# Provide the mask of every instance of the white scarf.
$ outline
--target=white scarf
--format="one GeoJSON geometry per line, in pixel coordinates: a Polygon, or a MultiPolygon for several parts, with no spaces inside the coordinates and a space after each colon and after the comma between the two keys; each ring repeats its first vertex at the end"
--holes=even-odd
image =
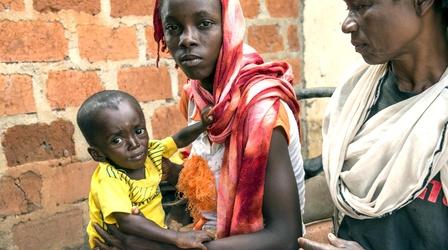
{"type": "Polygon", "coordinates": [[[365,122],[369,109],[374,103],[380,78],[384,75],[387,69],[387,65],[363,66],[347,81],[337,88],[329,103],[323,124],[323,165],[332,198],[338,209],[344,214],[357,219],[380,217],[404,206],[417,197],[439,171],[445,197],[448,197],[448,70],[444,73],[439,82],[423,92],[415,96],[390,106],[382,110],[365,122]]]}

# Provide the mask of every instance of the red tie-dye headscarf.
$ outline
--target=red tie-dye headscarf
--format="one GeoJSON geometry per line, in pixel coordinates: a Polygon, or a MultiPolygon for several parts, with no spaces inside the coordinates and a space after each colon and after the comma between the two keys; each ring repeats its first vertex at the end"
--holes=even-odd
{"type": "MultiPolygon", "coordinates": [[[[298,118],[299,108],[292,85],[292,74],[289,64],[285,62],[277,62],[265,63],[259,54],[249,46],[242,43],[245,29],[244,18],[240,4],[238,0],[221,0],[223,39],[220,53],[216,67],[212,94],[205,90],[197,80],[189,80],[184,89],[200,110],[209,105],[213,106],[212,114],[215,122],[208,129],[209,137],[213,142],[225,144],[225,154],[220,176],[217,192],[217,238],[258,231],[264,227],[262,209],[266,168],[272,133],[277,120],[281,101],[284,101],[298,118]]],[[[162,50],[166,47],[163,36],[163,30],[159,12],[159,2],[164,0],[157,0],[154,15],[154,38],[158,44],[162,43],[162,50]]]]}

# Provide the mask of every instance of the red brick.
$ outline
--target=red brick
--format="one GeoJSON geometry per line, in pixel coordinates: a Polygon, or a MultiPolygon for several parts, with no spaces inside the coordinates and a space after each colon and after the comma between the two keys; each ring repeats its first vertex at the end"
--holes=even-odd
{"type": "Polygon", "coordinates": [[[35,103],[33,93],[32,78],[27,75],[0,75],[0,115],[11,115],[23,113],[31,113],[36,111],[35,103]]]}
{"type": "MultiPolygon", "coordinates": [[[[154,28],[151,26],[147,26],[145,30],[145,32],[147,43],[147,57],[156,59],[157,57],[157,44],[154,39],[154,28]]],[[[166,51],[164,52],[160,51],[160,58],[171,58],[171,55],[166,51]]]]}
{"type": "Polygon", "coordinates": [[[15,185],[15,179],[9,176],[3,176],[0,181],[0,217],[17,214],[20,214],[26,211],[26,207],[25,196],[23,192],[15,185]]]}
{"type": "Polygon", "coordinates": [[[8,10],[17,11],[23,11],[24,9],[24,4],[23,0],[0,0],[0,11],[8,10]]]}
{"type": "Polygon", "coordinates": [[[284,49],[283,42],[283,37],[279,33],[279,25],[261,25],[259,26],[250,26],[248,30],[248,40],[250,45],[257,49],[261,53],[270,53],[282,51],[284,49]]]}
{"type": "Polygon", "coordinates": [[[9,176],[3,176],[0,181],[0,217],[11,215],[14,215],[26,213],[33,211],[36,209],[41,207],[41,198],[42,180],[40,176],[33,172],[29,171],[16,178],[9,176]]]}
{"type": "Polygon", "coordinates": [[[285,60],[291,65],[293,71],[294,77],[294,84],[298,84],[301,83],[302,79],[302,74],[301,63],[300,59],[296,58],[290,58],[285,60]]]}
{"type": "Polygon", "coordinates": [[[153,0],[150,1],[146,0],[111,0],[111,16],[116,17],[120,17],[132,15],[137,16],[149,16],[153,14],[154,5],[155,1],[153,0]]]}
{"type": "Polygon", "coordinates": [[[157,109],[151,118],[151,122],[153,134],[153,137],[157,139],[163,138],[167,136],[172,135],[182,128],[187,125],[187,122],[180,112],[177,105],[171,105],[169,106],[161,107],[157,109]]]}
{"type": "Polygon", "coordinates": [[[67,53],[67,41],[64,36],[64,30],[62,24],[55,22],[33,21],[23,21],[19,22],[3,21],[0,24],[0,62],[9,62],[24,61],[28,62],[41,61],[56,61],[63,60],[67,53]]]}
{"type": "Polygon", "coordinates": [[[79,41],[79,48],[81,57],[87,59],[91,62],[107,60],[114,60],[133,59],[138,58],[138,53],[136,33],[135,29],[131,27],[121,27],[115,29],[107,26],[91,25],[83,25],[78,27],[79,41]]]}
{"type": "Polygon", "coordinates": [[[90,187],[91,176],[97,165],[97,163],[93,161],[83,162],[70,164],[66,166],[54,168],[51,176],[45,176],[46,190],[44,194],[46,200],[57,205],[75,203],[87,199],[90,187]]]}
{"type": "Polygon", "coordinates": [[[71,122],[62,120],[56,120],[49,125],[40,123],[28,125],[17,125],[7,129],[3,136],[3,140],[2,143],[8,166],[15,166],[30,162],[54,159],[71,156],[75,154],[74,144],[73,139],[74,127],[71,122]]]}
{"type": "Polygon", "coordinates": [[[83,12],[95,15],[99,13],[101,9],[100,0],[91,0],[87,1],[73,0],[33,0],[33,6],[36,11],[43,12],[57,12],[61,10],[74,10],[79,12],[83,12]]]}
{"type": "Polygon", "coordinates": [[[68,211],[52,215],[52,216],[41,218],[43,219],[19,223],[12,228],[12,233],[14,241],[19,249],[47,250],[50,249],[66,249],[70,247],[77,246],[83,243],[83,223],[82,210],[78,209],[75,209],[68,211]]]}
{"type": "Polygon", "coordinates": [[[299,13],[299,1],[295,0],[266,0],[266,3],[267,9],[271,17],[298,17],[299,13]]]}
{"type": "Polygon", "coordinates": [[[166,67],[142,67],[138,68],[130,68],[122,69],[118,74],[118,85],[121,90],[128,92],[132,95],[136,97],[140,101],[149,101],[161,99],[172,98],[171,83],[169,73],[166,67]]]}
{"type": "Polygon", "coordinates": [[[104,89],[102,88],[101,81],[96,72],[85,72],[71,70],[67,71],[50,72],[48,76],[47,87],[47,97],[51,107],[55,109],[62,109],[68,107],[74,107],[78,106],[88,97],[92,94],[104,89]]]}
{"type": "Polygon", "coordinates": [[[27,200],[28,210],[33,210],[36,208],[40,207],[41,203],[42,177],[39,175],[31,171],[28,171],[21,175],[18,179],[18,183],[17,183],[25,193],[25,196],[27,200]]]}
{"type": "Polygon", "coordinates": [[[288,39],[289,49],[292,51],[299,51],[300,49],[300,47],[298,35],[298,26],[296,25],[290,25],[288,28],[288,39]]]}
{"type": "Polygon", "coordinates": [[[259,14],[260,10],[260,5],[259,0],[241,0],[240,2],[243,10],[244,16],[244,17],[249,19],[254,18],[259,14]]]}

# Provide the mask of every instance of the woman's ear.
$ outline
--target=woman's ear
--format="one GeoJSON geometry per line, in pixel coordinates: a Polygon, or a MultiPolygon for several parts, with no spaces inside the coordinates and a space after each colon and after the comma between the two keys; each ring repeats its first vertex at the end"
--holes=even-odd
{"type": "Polygon", "coordinates": [[[435,0],[414,0],[414,7],[418,16],[422,16],[426,14],[432,7],[433,9],[434,1],[435,0]]]}
{"type": "Polygon", "coordinates": [[[93,147],[88,147],[88,149],[87,149],[89,153],[94,160],[98,162],[105,162],[106,160],[106,156],[100,152],[97,148],[93,147]]]}

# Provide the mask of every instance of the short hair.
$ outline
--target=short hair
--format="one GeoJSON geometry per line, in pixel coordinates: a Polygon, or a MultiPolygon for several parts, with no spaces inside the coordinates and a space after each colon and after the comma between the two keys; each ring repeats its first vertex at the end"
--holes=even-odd
{"type": "Polygon", "coordinates": [[[91,145],[93,144],[94,137],[97,128],[95,127],[96,115],[100,110],[107,109],[113,109],[118,110],[119,104],[123,101],[127,101],[130,103],[134,104],[138,107],[141,108],[139,103],[134,97],[127,93],[119,90],[105,90],[96,93],[91,96],[84,101],[80,107],[77,113],[77,124],[81,131],[87,142],[91,145]]]}

